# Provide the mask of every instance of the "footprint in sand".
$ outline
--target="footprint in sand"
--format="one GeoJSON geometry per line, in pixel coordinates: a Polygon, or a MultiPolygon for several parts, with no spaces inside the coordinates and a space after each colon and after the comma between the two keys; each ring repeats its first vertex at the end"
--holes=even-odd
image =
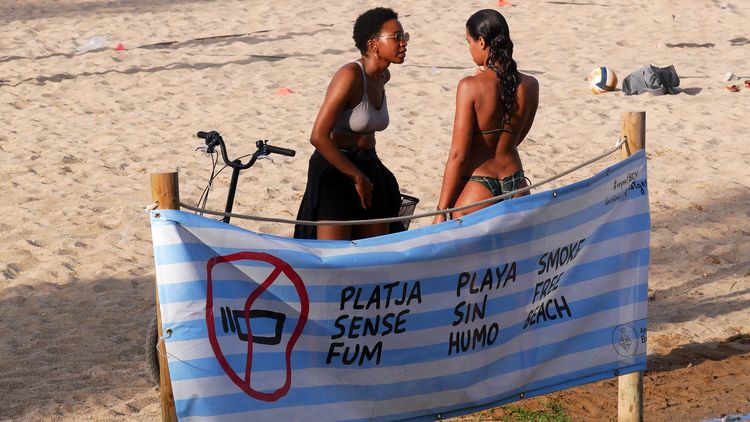
{"type": "Polygon", "coordinates": [[[9,263],[11,264],[7,264],[5,269],[4,269],[2,273],[5,279],[8,280],[14,280],[18,275],[21,271],[21,269],[19,265],[15,263],[9,263]]]}

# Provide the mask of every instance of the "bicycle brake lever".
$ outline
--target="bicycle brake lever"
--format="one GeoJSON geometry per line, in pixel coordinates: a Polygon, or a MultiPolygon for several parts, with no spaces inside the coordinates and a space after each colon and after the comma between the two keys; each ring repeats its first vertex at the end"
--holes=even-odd
{"type": "Polygon", "coordinates": [[[265,155],[260,155],[256,158],[259,159],[266,159],[272,162],[273,164],[274,160],[271,156],[267,154],[265,155]]]}

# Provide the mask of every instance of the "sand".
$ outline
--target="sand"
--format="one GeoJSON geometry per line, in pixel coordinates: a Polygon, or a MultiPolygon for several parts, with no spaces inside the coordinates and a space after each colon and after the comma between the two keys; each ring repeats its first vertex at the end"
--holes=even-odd
{"type": "MultiPolygon", "coordinates": [[[[150,204],[149,173],[179,170],[182,200],[195,204],[207,180],[211,166],[194,132],[219,129],[234,156],[252,152],[257,138],[299,151],[297,157],[263,161],[241,176],[235,212],[293,218],[304,187],[311,127],[331,74],[346,61],[359,57],[349,34],[356,14],[379,3],[368,1],[341,2],[138,0],[4,0],[0,5],[0,198],[0,339],[0,420],[158,420],[159,393],[147,380],[143,346],[147,323],[154,310],[154,275],[149,223],[143,208],[150,204]],[[77,48],[94,36],[107,37],[104,50],[76,54],[77,48]]],[[[750,119],[750,89],[741,84],[750,77],[749,3],[739,0],[570,1],[514,0],[501,9],[510,23],[519,69],[538,78],[542,92],[536,122],[519,150],[529,178],[540,181],[608,149],[617,141],[622,111],[645,111],[652,220],[649,323],[649,370],[645,377],[646,420],[691,420],[750,411],[750,329],[746,312],[750,301],[750,119]],[[622,78],[645,64],[677,67],[683,93],[663,96],[625,96],[621,91],[593,96],[584,79],[592,68],[607,64],[622,78]],[[729,82],[743,87],[736,94],[723,89],[729,82]],[[731,71],[741,80],[722,80],[731,71]]],[[[495,1],[437,1],[393,4],[412,37],[406,64],[393,67],[388,90],[391,126],[378,137],[378,153],[397,176],[405,192],[421,198],[417,212],[434,209],[449,145],[456,83],[474,70],[464,40],[464,22],[475,10],[497,6],[495,1]]],[[[616,414],[616,379],[518,403],[534,407],[557,401],[576,420],[612,420],[616,414]]],[[[619,158],[613,156],[547,185],[549,189],[586,178],[619,158]]],[[[289,236],[291,226],[238,220],[234,223],[258,231],[289,236]]],[[[230,174],[225,170],[210,197],[209,208],[222,209],[230,174]]],[[[470,417],[488,419],[502,410],[470,417]]],[[[427,219],[413,222],[412,228],[430,224],[427,219]]]]}

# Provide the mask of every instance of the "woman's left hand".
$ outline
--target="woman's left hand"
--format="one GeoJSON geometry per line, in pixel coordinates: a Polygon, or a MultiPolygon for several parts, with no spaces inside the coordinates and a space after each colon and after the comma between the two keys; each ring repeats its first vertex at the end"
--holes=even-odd
{"type": "Polygon", "coordinates": [[[356,176],[354,182],[356,191],[360,199],[360,204],[363,209],[369,209],[371,205],[374,186],[374,184],[370,181],[368,177],[363,174],[356,176]]]}

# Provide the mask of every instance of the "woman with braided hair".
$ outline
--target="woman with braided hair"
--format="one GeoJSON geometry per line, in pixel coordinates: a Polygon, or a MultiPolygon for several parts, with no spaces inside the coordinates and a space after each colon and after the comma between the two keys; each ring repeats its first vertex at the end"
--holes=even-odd
{"type": "MultiPolygon", "coordinates": [[[[452,142],[445,169],[438,210],[463,206],[527,186],[522,164],[517,148],[531,128],[538,105],[539,89],[538,82],[534,77],[520,73],[513,58],[513,43],[510,37],[508,23],[497,10],[485,9],[477,12],[469,18],[466,24],[466,38],[473,61],[480,68],[475,75],[464,78],[458,83],[452,142]]],[[[450,218],[457,218],[485,207],[489,204],[456,212],[451,216],[437,215],[432,223],[438,223],[450,218]]],[[[514,196],[529,194],[525,192],[514,196]]]]}

